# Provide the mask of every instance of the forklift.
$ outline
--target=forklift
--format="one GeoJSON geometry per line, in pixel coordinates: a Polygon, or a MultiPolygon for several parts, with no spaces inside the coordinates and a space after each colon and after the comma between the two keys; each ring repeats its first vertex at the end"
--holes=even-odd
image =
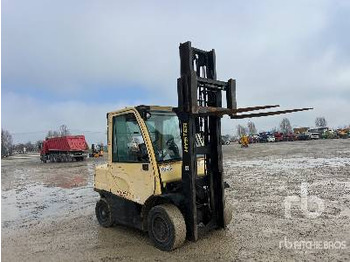
{"type": "Polygon", "coordinates": [[[103,143],[102,143],[95,145],[96,144],[92,144],[91,147],[91,152],[90,157],[99,158],[99,157],[103,157],[104,153],[104,148],[103,143]]]}
{"type": "Polygon", "coordinates": [[[277,107],[280,105],[271,105],[237,108],[236,95],[236,82],[233,78],[225,82],[217,80],[215,50],[205,51],[192,47],[190,41],[180,44],[181,77],[177,79],[178,107],[140,105],[107,113],[107,126],[108,158],[107,163],[96,167],[94,177],[94,190],[101,195],[95,209],[97,220],[102,227],[110,227],[118,223],[147,232],[155,247],[161,250],[170,251],[181,246],[186,240],[197,241],[200,236],[214,229],[224,229],[230,221],[233,212],[225,201],[224,191],[226,187],[223,179],[223,161],[221,139],[221,118],[225,115],[237,119],[275,115],[312,109],[306,108],[279,111],[241,114],[245,112],[277,107]],[[223,107],[223,93],[225,93],[226,107],[223,107]]]}

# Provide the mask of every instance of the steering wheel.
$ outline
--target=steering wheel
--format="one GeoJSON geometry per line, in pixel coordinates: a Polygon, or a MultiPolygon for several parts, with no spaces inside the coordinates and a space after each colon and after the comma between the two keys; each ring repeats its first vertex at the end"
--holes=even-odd
{"type": "Polygon", "coordinates": [[[174,154],[177,158],[179,155],[179,150],[177,144],[175,142],[174,137],[171,137],[171,138],[167,140],[166,144],[169,150],[173,151],[174,154]]]}
{"type": "Polygon", "coordinates": [[[166,141],[166,145],[169,147],[173,144],[175,144],[176,145],[174,141],[174,138],[172,137],[166,141]]]}

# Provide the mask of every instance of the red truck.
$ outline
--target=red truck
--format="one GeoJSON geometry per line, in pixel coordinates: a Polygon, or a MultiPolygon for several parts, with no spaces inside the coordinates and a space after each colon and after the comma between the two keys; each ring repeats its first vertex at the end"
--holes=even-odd
{"type": "Polygon", "coordinates": [[[45,163],[48,161],[52,162],[56,162],[79,161],[83,161],[88,156],[87,152],[88,146],[85,139],[85,135],[78,135],[74,136],[67,136],[48,138],[44,141],[41,148],[40,157],[41,161],[45,163]]]}
{"type": "Polygon", "coordinates": [[[274,135],[276,143],[277,142],[283,141],[284,140],[284,136],[283,133],[279,132],[275,132],[274,135]]]}

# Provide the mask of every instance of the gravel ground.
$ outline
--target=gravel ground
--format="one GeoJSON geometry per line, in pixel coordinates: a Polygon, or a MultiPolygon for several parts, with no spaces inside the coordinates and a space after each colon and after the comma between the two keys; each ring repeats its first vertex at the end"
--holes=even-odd
{"type": "Polygon", "coordinates": [[[232,186],[227,191],[227,197],[234,207],[233,220],[227,230],[218,230],[210,233],[194,243],[189,241],[182,247],[172,252],[163,252],[153,247],[147,235],[139,231],[121,226],[107,229],[99,226],[94,214],[94,207],[99,195],[93,191],[93,172],[95,164],[102,163],[104,159],[90,159],[84,162],[41,164],[37,155],[1,160],[2,194],[1,202],[2,226],[2,261],[164,261],[181,261],[185,260],[202,261],[243,261],[247,260],[272,261],[316,260],[321,261],[350,261],[350,140],[335,140],[286,142],[263,144],[254,144],[247,148],[240,148],[238,144],[223,146],[226,181],[232,186]]]}

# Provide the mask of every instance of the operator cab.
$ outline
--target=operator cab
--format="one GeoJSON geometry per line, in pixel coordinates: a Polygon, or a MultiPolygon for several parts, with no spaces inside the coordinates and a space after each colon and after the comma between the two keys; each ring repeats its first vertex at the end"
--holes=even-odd
{"type": "Polygon", "coordinates": [[[155,155],[158,163],[168,162],[175,161],[180,161],[182,158],[182,151],[181,138],[179,126],[179,121],[177,116],[174,112],[150,111],[147,115],[145,122],[151,139],[155,155]]]}
{"type": "Polygon", "coordinates": [[[96,167],[95,180],[95,188],[101,190],[109,192],[140,204],[144,204],[147,199],[153,195],[160,195],[169,182],[181,181],[182,155],[182,142],[180,132],[179,120],[172,107],[148,106],[139,106],[137,107],[130,107],[117,111],[111,112],[107,114],[108,131],[108,160],[106,165],[96,167]]]}
{"type": "MultiPolygon", "coordinates": [[[[159,107],[155,106],[151,107],[140,106],[136,108],[145,124],[153,149],[156,160],[159,164],[168,162],[181,161],[182,157],[182,148],[178,117],[175,112],[173,112],[171,107],[159,107]]],[[[129,152],[126,153],[140,160],[150,160],[144,138],[140,131],[140,126],[136,118],[135,114],[128,114],[125,122],[126,128],[125,133],[118,129],[117,125],[122,123],[117,122],[115,126],[116,130],[114,130],[122,136],[126,135],[127,140],[125,149],[129,152]]]]}

